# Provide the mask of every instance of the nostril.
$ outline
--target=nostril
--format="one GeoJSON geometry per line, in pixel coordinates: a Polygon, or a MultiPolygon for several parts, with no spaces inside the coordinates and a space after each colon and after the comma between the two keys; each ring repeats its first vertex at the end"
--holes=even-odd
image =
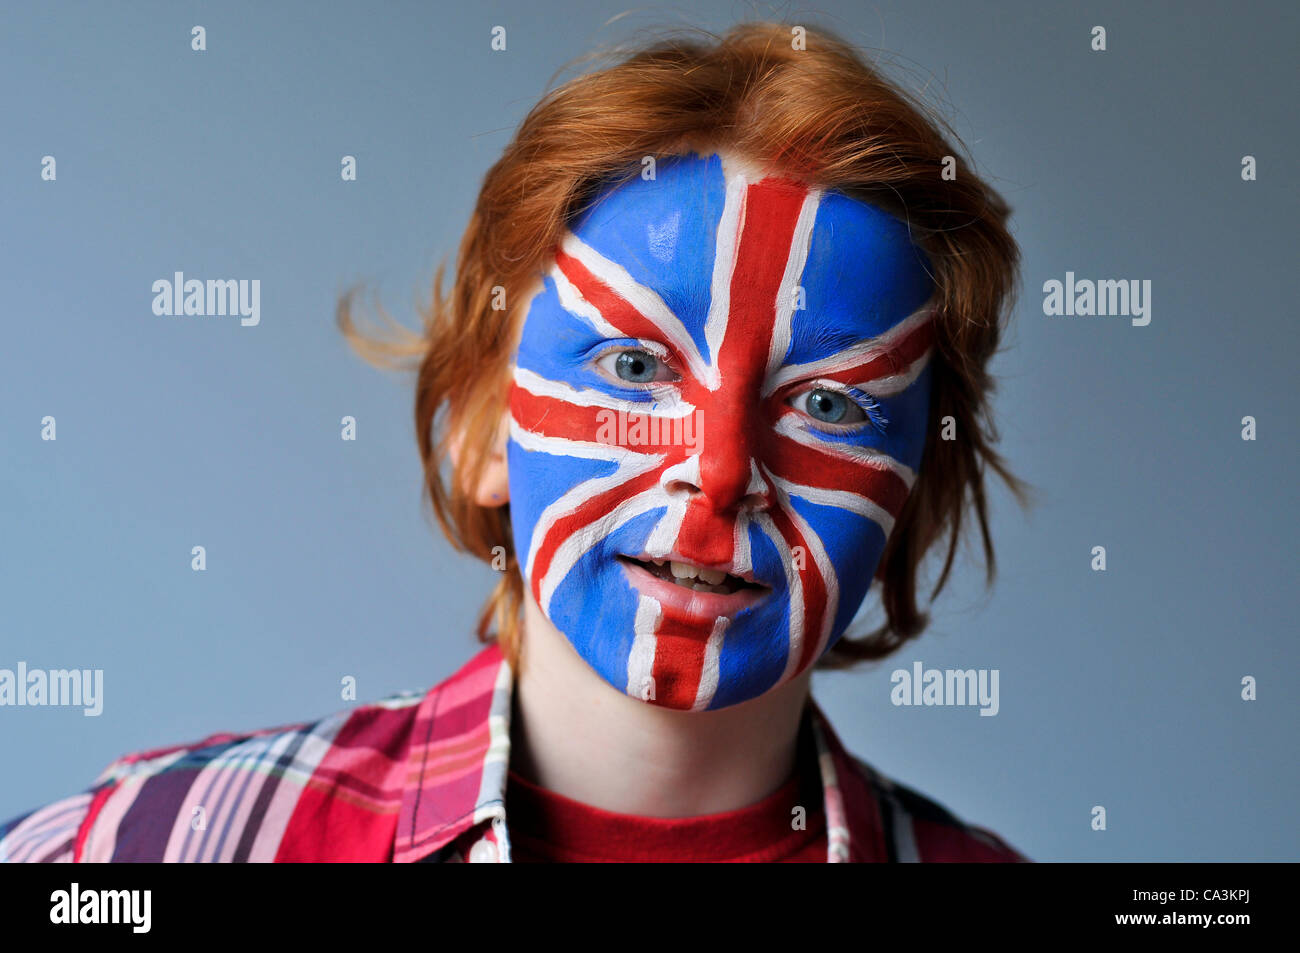
{"type": "Polygon", "coordinates": [[[702,492],[701,488],[685,480],[669,480],[664,482],[664,488],[670,493],[677,494],[694,495],[702,492]]]}

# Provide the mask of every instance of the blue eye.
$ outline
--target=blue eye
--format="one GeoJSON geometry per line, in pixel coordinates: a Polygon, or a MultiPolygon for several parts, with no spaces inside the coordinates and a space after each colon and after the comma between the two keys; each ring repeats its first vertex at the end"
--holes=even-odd
{"type": "Polygon", "coordinates": [[[628,348],[608,352],[599,358],[597,365],[607,376],[611,375],[621,381],[634,384],[647,384],[674,381],[678,379],[669,366],[661,357],[644,349],[628,348]]]}
{"type": "Polygon", "coordinates": [[[789,402],[814,420],[829,425],[832,432],[844,432],[855,431],[863,422],[869,422],[883,434],[887,421],[878,403],[868,395],[855,388],[849,394],[826,388],[816,388],[791,397],[789,402]]]}
{"type": "Polygon", "coordinates": [[[805,401],[805,410],[816,419],[833,424],[852,424],[866,419],[866,414],[844,395],[830,390],[818,389],[807,393],[805,401]],[[852,416],[856,412],[856,417],[852,416]]]}
{"type": "Polygon", "coordinates": [[[626,351],[618,355],[615,362],[615,369],[618,376],[623,379],[631,382],[642,383],[653,381],[658,364],[658,358],[645,352],[626,351]]]}

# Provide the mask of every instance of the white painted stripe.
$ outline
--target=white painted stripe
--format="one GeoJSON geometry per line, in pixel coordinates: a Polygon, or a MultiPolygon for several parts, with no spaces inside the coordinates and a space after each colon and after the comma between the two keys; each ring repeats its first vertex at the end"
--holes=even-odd
{"type": "Polygon", "coordinates": [[[895,521],[889,512],[865,496],[847,491],[835,490],[798,484],[773,476],[774,483],[786,494],[803,499],[811,503],[835,507],[856,513],[878,524],[887,538],[892,533],[895,521]]]}
{"type": "Polygon", "coordinates": [[[733,536],[733,563],[739,575],[752,570],[752,557],[749,539],[749,526],[752,520],[751,512],[743,508],[739,513],[735,524],[733,536]]]}
{"type": "Polygon", "coordinates": [[[663,460],[664,455],[645,453],[612,444],[571,440],[567,438],[546,436],[525,429],[512,417],[510,421],[510,437],[525,450],[553,455],[618,462],[622,466],[640,466],[644,460],[656,464],[663,460]]]}
{"type": "Polygon", "coordinates": [[[549,270],[549,274],[556,284],[558,297],[562,308],[585,320],[597,331],[610,338],[621,338],[627,336],[624,332],[610,324],[596,307],[583,296],[557,264],[553,264],[549,270]]]}
{"type": "MultiPolygon", "coordinates": [[[[617,505],[607,514],[581,526],[559,545],[540,586],[540,607],[549,614],[550,602],[556,590],[577,562],[596,545],[627,522],[656,508],[662,507],[665,501],[661,489],[656,485],[617,505]]],[[[530,549],[530,565],[534,554],[530,549]]]]}
{"type": "Polygon", "coordinates": [[[684,418],[695,412],[695,406],[681,399],[675,388],[666,390],[653,402],[619,398],[594,388],[577,388],[567,383],[545,378],[532,371],[515,366],[514,380],[520,388],[536,396],[560,400],[580,407],[595,407],[613,410],[626,414],[639,414],[670,419],[684,418]]]}
{"type": "MultiPolygon", "coordinates": [[[[763,396],[767,396],[786,384],[807,377],[831,374],[869,363],[896,346],[897,342],[917,327],[930,320],[935,312],[933,303],[927,303],[884,333],[874,338],[866,339],[827,357],[804,364],[787,365],[769,375],[762,392],[763,396]]],[[[898,393],[911,383],[929,358],[928,350],[918,362],[913,362],[907,373],[881,378],[865,380],[853,385],[874,396],[887,397],[898,393]]]]}
{"type": "Polygon", "coordinates": [[[728,617],[720,617],[715,620],[714,626],[705,646],[705,652],[701,674],[696,697],[691,709],[697,711],[705,710],[714,698],[719,682],[719,664],[720,654],[726,631],[731,621],[728,617]]]}
{"type": "Polygon", "coordinates": [[[916,480],[916,474],[914,470],[880,449],[825,439],[817,435],[810,424],[806,425],[791,414],[784,414],[777,422],[775,429],[778,433],[818,452],[877,470],[888,470],[896,475],[910,488],[916,480]]]}
{"type": "Polygon", "coordinates": [[[628,662],[626,694],[640,699],[648,687],[653,687],[653,667],[657,640],[655,633],[662,615],[662,608],[657,600],[641,594],[638,601],[634,623],[634,640],[629,655],[628,662]]]}
{"type": "Polygon", "coordinates": [[[789,605],[787,662],[780,681],[784,681],[799,655],[802,645],[805,614],[804,592],[799,572],[794,568],[792,550],[768,513],[755,513],[754,522],[769,538],[776,548],[786,576],[789,605]]]}
{"type": "MultiPolygon", "coordinates": [[[[790,502],[787,481],[778,479],[764,466],[763,471],[776,487],[776,497],[780,507],[802,534],[813,559],[814,566],[822,578],[822,584],[826,592],[826,610],[822,616],[822,627],[815,632],[803,633],[800,641],[802,646],[803,638],[815,638],[815,650],[812,656],[814,664],[819,659],[831,633],[831,629],[840,606],[840,578],[836,574],[821,538],[790,502]]],[[[798,655],[791,653],[785,662],[785,671],[781,677],[782,682],[797,674],[798,655]]],[[[805,602],[803,620],[807,620],[807,603],[805,602]]]]}
{"type": "Polygon", "coordinates": [[[930,347],[900,374],[854,382],[852,386],[874,396],[885,397],[892,396],[902,392],[914,382],[929,362],[933,352],[930,347]]]}
{"type": "MultiPolygon", "coordinates": [[[[821,655],[828,640],[838,608],[840,590],[837,575],[820,537],[790,502],[786,481],[781,481],[768,472],[767,474],[776,486],[779,503],[802,534],[812,555],[814,564],[821,576],[826,593],[826,604],[820,631],[812,634],[816,641],[815,650],[811,656],[814,663],[821,655]]],[[[788,663],[784,678],[794,675],[793,665],[797,664],[797,659],[792,656],[788,663]]]]}
{"type": "Polygon", "coordinates": [[[524,572],[525,579],[531,581],[535,557],[547,535],[558,520],[572,513],[588,500],[623,484],[653,469],[661,463],[663,458],[659,455],[629,454],[614,474],[590,479],[576,485],[544,509],[534,528],[524,572]]]}
{"type": "MultiPolygon", "coordinates": [[[[744,171],[735,170],[724,156],[723,169],[725,185],[723,210],[717,228],[713,271],[711,279],[710,306],[705,325],[705,337],[708,345],[711,365],[717,368],[718,356],[729,322],[731,302],[730,293],[736,262],[748,180],[744,171]]],[[[720,378],[715,378],[713,389],[720,385],[720,378]]]]}
{"type": "Polygon", "coordinates": [[[662,558],[668,555],[675,545],[690,502],[690,494],[683,492],[670,492],[668,489],[674,481],[683,481],[692,486],[699,486],[699,455],[693,455],[665,469],[659,478],[667,510],[648,536],[645,546],[646,555],[655,558],[662,558]]]}
{"type": "Polygon", "coordinates": [[[766,371],[766,379],[772,379],[784,362],[790,345],[795,301],[795,291],[801,284],[821,195],[820,190],[811,190],[803,201],[793,234],[787,260],[775,304],[775,321],[766,371]]]}
{"type": "MultiPolygon", "coordinates": [[[[567,232],[562,242],[563,250],[579,261],[596,277],[626,301],[659,330],[667,344],[683,357],[694,375],[710,389],[716,389],[717,371],[705,363],[694,341],[682,322],[655,291],[639,283],[620,265],[604,257],[571,232],[567,232]]],[[[596,328],[611,337],[628,337],[627,332],[616,328],[603,315],[593,318],[589,314],[597,309],[587,301],[587,315],[596,328]]],[[[581,291],[572,287],[574,294],[581,298],[581,291]]]]}

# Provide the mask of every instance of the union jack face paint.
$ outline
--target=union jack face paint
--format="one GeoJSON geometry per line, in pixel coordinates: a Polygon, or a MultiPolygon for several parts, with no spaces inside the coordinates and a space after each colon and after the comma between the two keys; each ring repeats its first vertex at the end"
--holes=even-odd
{"type": "Polygon", "coordinates": [[[676,157],[659,163],[656,178],[611,187],[573,221],[527,305],[511,385],[508,457],[512,527],[526,586],[544,614],[607,682],[633,697],[674,709],[719,709],[757,697],[810,667],[846,630],[867,594],[888,537],[914,482],[924,445],[929,405],[933,283],[923,254],[911,242],[906,224],[862,201],[761,172],[730,153],[676,157]]]}

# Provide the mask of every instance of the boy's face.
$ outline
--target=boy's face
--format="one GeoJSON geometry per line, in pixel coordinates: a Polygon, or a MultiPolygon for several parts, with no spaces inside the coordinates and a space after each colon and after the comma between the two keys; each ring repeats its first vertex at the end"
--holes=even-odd
{"type": "Polygon", "coordinates": [[[839,192],[817,192],[785,178],[761,178],[731,153],[660,160],[655,180],[636,179],[613,190],[576,219],[527,309],[515,361],[507,455],[512,527],[525,582],[543,612],[605,681],[633,697],[675,709],[718,709],[755,698],[807,669],[842,635],[863,601],[923,453],[929,403],[932,281],[904,223],[839,192]]]}

